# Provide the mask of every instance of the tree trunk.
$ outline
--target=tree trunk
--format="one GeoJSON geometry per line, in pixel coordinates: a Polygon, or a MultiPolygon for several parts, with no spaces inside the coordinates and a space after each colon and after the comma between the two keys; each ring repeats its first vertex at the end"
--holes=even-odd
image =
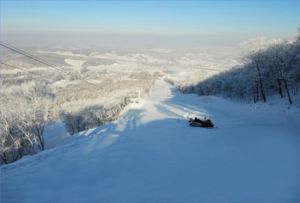
{"type": "Polygon", "coordinates": [[[281,81],[278,77],[277,81],[279,94],[280,94],[281,98],[283,98],[283,93],[282,88],[281,81]]]}
{"type": "Polygon", "coordinates": [[[289,90],[286,79],[283,79],[283,80],[287,94],[288,95],[289,103],[292,104],[292,101],[289,90]]]}
{"type": "Polygon", "coordinates": [[[253,90],[253,102],[256,103],[256,89],[254,85],[253,90]]]}
{"type": "Polygon", "coordinates": [[[259,94],[258,83],[256,80],[255,83],[253,90],[253,98],[255,104],[259,99],[259,94]]]}
{"type": "Polygon", "coordinates": [[[257,63],[256,66],[258,74],[259,84],[262,97],[264,102],[266,102],[266,98],[263,85],[262,80],[262,78],[259,66],[257,63]]]}
{"type": "Polygon", "coordinates": [[[34,124],[37,126],[34,126],[35,130],[35,137],[36,135],[39,141],[39,144],[38,144],[40,151],[43,151],[44,149],[44,143],[43,132],[43,128],[42,126],[38,126],[38,124],[34,124]]]}
{"type": "Polygon", "coordinates": [[[6,152],[3,152],[3,160],[5,164],[9,163],[7,157],[6,152]]]}

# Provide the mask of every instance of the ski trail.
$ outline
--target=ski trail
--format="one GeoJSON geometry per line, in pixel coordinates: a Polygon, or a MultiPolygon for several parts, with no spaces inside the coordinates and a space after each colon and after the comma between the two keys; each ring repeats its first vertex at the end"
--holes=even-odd
{"type": "Polygon", "coordinates": [[[280,109],[270,106],[263,106],[264,109],[255,109],[250,105],[243,105],[216,97],[200,97],[196,95],[185,95],[178,92],[169,84],[163,80],[158,80],[153,87],[148,97],[126,107],[121,117],[115,122],[79,133],[62,145],[22,159],[12,164],[1,166],[1,202],[109,202],[131,202],[273,202],[299,202],[300,164],[300,128],[297,124],[299,113],[295,110],[282,113],[280,109]],[[213,129],[193,128],[189,126],[186,118],[192,115],[210,117],[218,127],[213,129]]]}

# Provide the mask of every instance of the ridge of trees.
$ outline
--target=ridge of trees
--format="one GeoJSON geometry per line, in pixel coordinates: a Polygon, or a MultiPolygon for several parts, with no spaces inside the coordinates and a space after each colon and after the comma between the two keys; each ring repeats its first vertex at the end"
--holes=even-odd
{"type": "Polygon", "coordinates": [[[286,41],[279,44],[273,45],[263,50],[259,50],[249,54],[245,58],[245,63],[239,67],[235,67],[227,71],[218,74],[204,80],[194,85],[186,86],[178,86],[178,89],[185,93],[196,93],[200,95],[219,95],[232,98],[251,100],[254,102],[261,100],[265,102],[268,100],[268,96],[278,94],[282,98],[287,98],[291,105],[293,102],[293,96],[299,94],[300,82],[300,34],[295,41],[291,42],[286,41]]]}

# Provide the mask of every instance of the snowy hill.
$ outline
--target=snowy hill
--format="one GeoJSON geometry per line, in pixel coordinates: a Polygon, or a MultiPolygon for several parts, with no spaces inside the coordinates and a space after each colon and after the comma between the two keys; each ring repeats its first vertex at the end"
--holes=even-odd
{"type": "Polygon", "coordinates": [[[300,202],[300,196],[300,113],[299,109],[280,106],[240,104],[216,97],[201,97],[194,95],[184,95],[179,93],[169,84],[162,80],[158,80],[152,89],[148,99],[130,105],[120,119],[110,124],[77,134],[64,144],[32,156],[26,157],[14,163],[1,166],[1,202],[160,202],[300,202]],[[188,126],[187,118],[195,115],[211,117],[217,127],[213,129],[192,128],[188,126]]]}

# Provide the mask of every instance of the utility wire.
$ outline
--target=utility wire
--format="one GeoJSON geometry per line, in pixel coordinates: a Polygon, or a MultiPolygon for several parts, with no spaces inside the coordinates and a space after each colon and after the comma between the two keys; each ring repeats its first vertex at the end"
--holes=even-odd
{"type": "MultiPolygon", "coordinates": [[[[4,63],[0,61],[0,64],[6,65],[6,66],[18,69],[23,70],[25,69],[23,68],[22,68],[12,65],[5,63],[4,63]]],[[[46,78],[44,77],[39,74],[32,72],[28,72],[28,73],[36,76],[45,80],[49,80],[49,78],[46,78]]]]}
{"type": "Polygon", "coordinates": [[[7,64],[5,63],[0,61],[0,64],[6,65],[6,66],[18,69],[22,69],[21,70],[23,69],[9,64],[7,64]]]}
{"type": "MultiPolygon", "coordinates": [[[[6,43],[0,41],[0,46],[4,47],[10,50],[27,57],[33,60],[50,67],[59,71],[67,75],[69,75],[68,73],[61,69],[49,63],[44,60],[30,54],[18,48],[12,46],[6,43]]],[[[84,79],[80,79],[90,85],[97,86],[97,85],[88,81],[84,79]]],[[[6,65],[8,65],[7,63],[6,65]]]]}
{"type": "MultiPolygon", "coordinates": [[[[24,68],[22,68],[12,65],[5,63],[4,63],[0,61],[0,64],[6,65],[6,66],[22,70],[24,70],[24,68]]],[[[34,75],[47,81],[48,80],[50,79],[48,78],[46,78],[42,76],[39,74],[32,72],[27,72],[30,74],[34,75]]],[[[96,87],[96,85],[87,81],[83,80],[83,81],[88,83],[92,85],[95,85],[96,87]]]]}
{"type": "Polygon", "coordinates": [[[53,67],[55,66],[51,64],[47,62],[45,62],[45,61],[30,54],[25,52],[25,51],[22,50],[12,46],[6,43],[2,42],[0,42],[0,46],[2,46],[17,53],[27,57],[38,62],[47,66],[53,67]]]}
{"type": "Polygon", "coordinates": [[[27,57],[33,60],[50,67],[55,69],[68,75],[68,73],[67,73],[61,69],[60,69],[49,63],[45,61],[44,60],[30,54],[18,48],[12,46],[6,43],[0,42],[0,46],[2,46],[17,53],[27,57]]]}

